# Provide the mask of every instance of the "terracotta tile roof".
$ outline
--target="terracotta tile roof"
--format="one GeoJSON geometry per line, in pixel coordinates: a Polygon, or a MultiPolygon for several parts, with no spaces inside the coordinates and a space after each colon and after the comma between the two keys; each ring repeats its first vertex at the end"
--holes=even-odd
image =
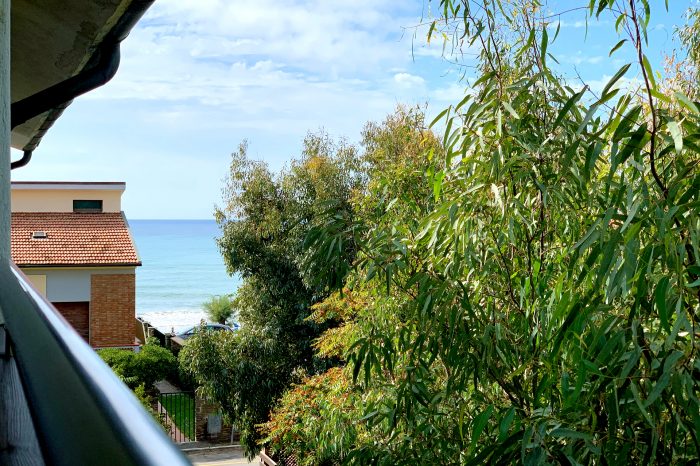
{"type": "Polygon", "coordinates": [[[11,255],[15,263],[20,266],[58,266],[141,265],[125,219],[121,213],[60,213],[12,212],[11,255]],[[36,231],[46,232],[47,238],[34,239],[31,234],[36,231]]]}

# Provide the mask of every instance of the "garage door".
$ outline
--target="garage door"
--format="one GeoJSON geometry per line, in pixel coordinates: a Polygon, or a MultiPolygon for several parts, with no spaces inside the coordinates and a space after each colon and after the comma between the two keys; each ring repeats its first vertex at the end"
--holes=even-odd
{"type": "Polygon", "coordinates": [[[89,302],[62,302],[60,303],[52,303],[63,316],[84,339],[87,343],[89,340],[89,302]]]}

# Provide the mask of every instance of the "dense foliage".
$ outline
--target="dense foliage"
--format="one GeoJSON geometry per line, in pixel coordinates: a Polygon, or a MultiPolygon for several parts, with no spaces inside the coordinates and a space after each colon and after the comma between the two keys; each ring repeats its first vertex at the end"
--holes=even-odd
{"type": "MultiPolygon", "coordinates": [[[[305,374],[312,374],[329,367],[333,362],[314,357],[312,342],[327,327],[307,320],[312,305],[328,294],[315,278],[321,275],[311,267],[303,267],[305,253],[303,240],[314,218],[331,209],[340,215],[352,217],[349,199],[362,180],[356,148],[342,141],[336,142],[323,132],[306,136],[301,155],[279,174],[273,174],[265,164],[248,157],[245,143],[233,154],[224,192],[224,204],[214,212],[223,234],[218,243],[229,272],[239,274],[243,280],[232,303],[242,328],[234,335],[197,335],[191,339],[179,355],[181,363],[201,386],[204,393],[221,404],[225,412],[241,433],[241,440],[251,456],[259,449],[257,425],[266,421],[273,403],[292,382],[305,374]]],[[[338,260],[349,264],[355,252],[349,247],[338,260]]]]}
{"type": "MultiPolygon", "coordinates": [[[[366,238],[374,234],[378,242],[390,242],[380,247],[387,252],[403,246],[390,240],[396,234],[412,236],[419,227],[419,219],[435,207],[435,195],[427,181],[444,162],[444,152],[440,143],[431,131],[426,130],[422,110],[400,108],[380,123],[368,122],[363,132],[361,157],[367,183],[350,198],[355,217],[349,218],[331,211],[318,217],[306,237],[307,246],[311,246],[305,258],[310,267],[321,273],[328,272],[329,281],[337,283],[346,273],[336,268],[337,260],[328,260],[335,254],[342,254],[347,243],[357,248],[357,256],[362,262],[367,260],[366,238]]],[[[354,385],[352,370],[335,368],[304,380],[285,394],[264,428],[269,446],[278,453],[294,453],[299,464],[311,465],[343,459],[361,449],[378,452],[373,446],[375,432],[370,431],[360,419],[365,418],[367,406],[373,406],[386,396],[393,396],[391,388],[377,384],[354,385]]],[[[348,357],[352,357],[352,347],[368,328],[374,335],[389,331],[401,322],[401,306],[405,304],[405,298],[393,292],[386,296],[386,283],[377,281],[377,267],[372,267],[364,275],[354,274],[353,289],[345,288],[313,306],[313,312],[306,320],[318,323],[334,323],[313,343],[318,356],[344,364],[348,357]],[[371,281],[367,286],[361,282],[365,278],[371,281]]]]}
{"type": "Polygon", "coordinates": [[[170,351],[160,346],[157,338],[147,338],[146,344],[141,347],[138,353],[130,349],[108,348],[97,350],[98,354],[115,373],[133,392],[146,411],[167,431],[169,428],[163,416],[154,409],[154,383],[163,379],[176,377],[178,372],[178,362],[170,351]]]}
{"type": "Polygon", "coordinates": [[[660,86],[645,54],[646,29],[652,10],[648,1],[584,1],[592,21],[605,16],[625,39],[610,50],[630,48],[636,61],[623,66],[599,93],[570,87],[551,70],[548,48],[557,37],[537,2],[460,2],[440,1],[441,18],[430,24],[429,35],[443,34],[461,46],[480,49],[480,75],[462,101],[443,112],[445,157],[437,160],[423,150],[425,171],[408,185],[395,184],[390,166],[369,175],[367,196],[356,198],[355,218],[329,214],[316,222],[306,239],[308,267],[325,274],[329,284],[362,293],[364,305],[350,316],[351,331],[322,348],[339,348],[349,363],[343,379],[338,370],[305,380],[285,396],[267,428],[273,448],[297,448],[298,456],[363,464],[682,464],[698,462],[700,423],[698,333],[700,302],[700,198],[700,109],[684,92],[672,93],[660,86]],[[339,244],[352,244],[357,253],[352,271],[333,266],[344,250],[339,244]],[[619,86],[632,69],[639,70],[640,89],[619,86]]]}
{"type": "Polygon", "coordinates": [[[146,344],[142,346],[138,353],[131,350],[116,348],[106,348],[98,351],[99,355],[130,388],[135,389],[142,385],[148,390],[152,388],[153,384],[158,381],[177,373],[178,368],[177,361],[170,350],[159,346],[157,339],[149,338],[146,344]]]}
{"type": "Polygon", "coordinates": [[[180,355],[183,363],[240,428],[249,454],[262,436],[274,452],[295,454],[300,464],[656,464],[691,464],[700,460],[700,414],[697,327],[700,308],[700,111],[697,96],[697,12],[678,33],[689,53],[669,60],[669,75],[659,80],[644,52],[652,7],[647,0],[581,2],[592,21],[608,21],[623,39],[611,46],[611,55],[628,49],[632,57],[599,92],[585,85],[573,88],[549,67],[556,59],[548,52],[559,31],[538,0],[439,1],[441,17],[428,22],[428,39],[441,36],[455,47],[480,51],[478,75],[462,100],[438,115],[445,132],[441,142],[426,128],[420,112],[401,109],[381,123],[366,126],[361,150],[310,134],[301,157],[279,175],[246,156],[245,144],[233,157],[224,206],[216,212],[224,234],[219,243],[228,266],[245,280],[234,301],[244,329],[237,334],[196,335],[180,355]],[[640,86],[628,78],[637,69],[640,86]]]}

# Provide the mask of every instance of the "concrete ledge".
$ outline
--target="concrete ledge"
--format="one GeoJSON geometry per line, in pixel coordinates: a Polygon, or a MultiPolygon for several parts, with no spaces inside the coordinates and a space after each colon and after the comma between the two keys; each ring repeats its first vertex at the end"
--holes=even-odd
{"type": "MultiPolygon", "coordinates": [[[[251,460],[247,458],[241,445],[227,445],[225,446],[217,446],[185,448],[182,450],[187,457],[194,465],[209,466],[225,466],[260,465],[260,457],[258,456],[251,460]]],[[[181,446],[187,447],[187,443],[181,446]]],[[[203,443],[196,442],[201,445],[203,443]]]]}
{"type": "Polygon", "coordinates": [[[207,444],[203,442],[189,442],[177,445],[181,450],[186,453],[191,452],[198,452],[205,453],[209,451],[215,452],[220,452],[230,450],[234,450],[238,451],[243,449],[240,444],[224,445],[215,445],[207,444]]]}

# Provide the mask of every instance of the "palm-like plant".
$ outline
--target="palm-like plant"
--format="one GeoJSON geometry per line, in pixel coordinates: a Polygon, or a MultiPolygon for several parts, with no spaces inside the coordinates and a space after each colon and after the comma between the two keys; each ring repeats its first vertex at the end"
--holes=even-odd
{"type": "Polygon", "coordinates": [[[212,297],[202,305],[210,321],[225,324],[227,320],[231,318],[234,312],[234,307],[232,295],[217,295],[212,297]]]}

